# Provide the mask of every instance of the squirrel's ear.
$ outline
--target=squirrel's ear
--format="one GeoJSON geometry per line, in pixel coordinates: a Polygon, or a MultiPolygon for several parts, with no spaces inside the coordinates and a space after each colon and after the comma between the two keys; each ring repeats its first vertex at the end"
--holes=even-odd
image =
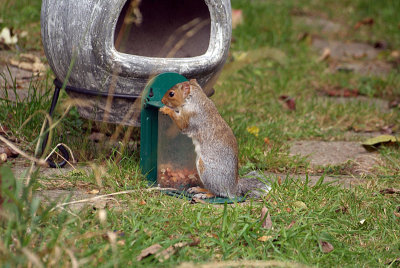
{"type": "Polygon", "coordinates": [[[196,79],[190,79],[189,83],[194,86],[200,87],[200,86],[197,81],[196,79]]]}
{"type": "Polygon", "coordinates": [[[190,93],[190,83],[188,82],[183,82],[182,85],[182,89],[184,97],[185,99],[190,93]]]}

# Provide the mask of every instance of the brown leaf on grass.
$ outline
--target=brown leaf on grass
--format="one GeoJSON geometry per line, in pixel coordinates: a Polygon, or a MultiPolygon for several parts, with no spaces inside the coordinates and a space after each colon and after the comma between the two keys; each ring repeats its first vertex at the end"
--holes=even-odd
{"type": "Polygon", "coordinates": [[[12,157],[13,158],[19,155],[16,151],[11,148],[10,148],[6,146],[0,146],[0,154],[6,154],[8,158],[12,157]]]}
{"type": "Polygon", "coordinates": [[[302,210],[304,209],[305,210],[308,208],[306,204],[304,202],[300,201],[296,201],[294,202],[293,203],[293,207],[297,209],[302,210]]]}
{"type": "Polygon", "coordinates": [[[393,129],[394,125],[388,125],[381,127],[381,133],[386,134],[391,134],[393,133],[393,129]]]}
{"type": "Polygon", "coordinates": [[[162,248],[162,246],[161,245],[157,243],[147,248],[142,250],[141,252],[137,257],[137,261],[140,261],[145,258],[151,255],[153,255],[160,251],[162,248]]]}
{"type": "Polygon", "coordinates": [[[374,48],[383,50],[388,48],[389,46],[389,45],[386,41],[380,40],[382,41],[376,41],[373,45],[374,48]]]}
{"type": "Polygon", "coordinates": [[[292,220],[294,221],[289,222],[291,223],[285,228],[288,229],[289,229],[293,227],[296,222],[297,221],[292,220]]]}
{"type": "Polygon", "coordinates": [[[328,242],[324,241],[321,240],[320,242],[320,246],[322,250],[323,253],[328,253],[334,250],[334,249],[333,245],[328,242]]]}
{"type": "Polygon", "coordinates": [[[2,163],[6,162],[8,157],[7,158],[7,154],[3,153],[0,153],[0,163],[2,163]]]}
{"type": "Polygon", "coordinates": [[[185,242],[180,242],[173,245],[162,251],[155,254],[155,256],[160,263],[161,261],[161,263],[167,260],[181,248],[182,248],[189,245],[189,243],[185,242]]]}
{"type": "Polygon", "coordinates": [[[105,136],[105,134],[100,132],[94,132],[89,136],[89,140],[96,142],[100,142],[100,141],[104,140],[105,136]]]}
{"type": "Polygon", "coordinates": [[[394,188],[387,188],[379,191],[381,192],[379,193],[384,194],[400,194],[400,189],[394,188]]]}
{"type": "Polygon", "coordinates": [[[391,108],[400,108],[400,100],[392,100],[394,101],[390,101],[388,105],[390,109],[391,108]]]}
{"type": "Polygon", "coordinates": [[[263,242],[265,242],[273,238],[272,236],[262,236],[260,237],[256,240],[263,242]]]}
{"type": "Polygon", "coordinates": [[[328,48],[324,48],[324,49],[321,55],[317,60],[319,62],[321,62],[329,58],[331,54],[331,50],[328,48]]]}
{"type": "Polygon", "coordinates": [[[399,206],[395,209],[394,214],[395,216],[400,218],[400,206],[399,206]]]}
{"type": "Polygon", "coordinates": [[[0,125],[0,135],[6,135],[9,130],[7,127],[1,124],[0,125]]]}
{"type": "Polygon", "coordinates": [[[344,206],[341,207],[335,210],[336,213],[339,213],[340,212],[344,214],[348,212],[348,208],[344,206]]]}
{"type": "Polygon", "coordinates": [[[243,23],[243,13],[241,9],[232,9],[232,28],[234,29],[239,25],[243,23]]]}
{"type": "Polygon", "coordinates": [[[283,101],[285,105],[286,108],[292,111],[296,110],[296,104],[294,98],[291,97],[286,95],[281,95],[280,97],[279,95],[279,100],[283,101]]]}
{"type": "Polygon", "coordinates": [[[399,50],[395,50],[391,52],[390,55],[392,58],[400,58],[400,51],[399,50]]]}
{"type": "Polygon", "coordinates": [[[194,236],[190,236],[190,237],[192,240],[192,242],[188,245],[191,246],[195,246],[199,245],[201,241],[199,237],[194,236]]]}
{"type": "Polygon", "coordinates": [[[392,267],[397,267],[394,265],[399,265],[400,263],[400,257],[393,260],[390,260],[385,263],[385,265],[392,265],[392,267]]]}
{"type": "Polygon", "coordinates": [[[268,210],[266,207],[263,207],[261,211],[261,215],[262,227],[266,229],[272,229],[272,222],[269,211],[268,210]]]}
{"type": "Polygon", "coordinates": [[[267,137],[264,138],[264,143],[269,146],[270,144],[271,143],[269,138],[267,137]]]}
{"type": "Polygon", "coordinates": [[[97,189],[94,189],[86,192],[89,194],[91,194],[95,195],[99,193],[101,191],[97,189]]]}
{"type": "Polygon", "coordinates": [[[369,17],[365,18],[357,22],[354,27],[355,30],[359,29],[362,25],[366,25],[371,26],[374,24],[374,19],[369,17]]]}
{"type": "Polygon", "coordinates": [[[155,254],[156,259],[161,263],[169,259],[176,251],[177,250],[173,247],[175,246],[171,246],[166,249],[155,254]]]}
{"type": "Polygon", "coordinates": [[[356,89],[343,88],[339,86],[335,86],[335,87],[328,89],[323,89],[319,91],[323,92],[326,95],[332,97],[356,97],[360,95],[358,90],[356,89]]]}

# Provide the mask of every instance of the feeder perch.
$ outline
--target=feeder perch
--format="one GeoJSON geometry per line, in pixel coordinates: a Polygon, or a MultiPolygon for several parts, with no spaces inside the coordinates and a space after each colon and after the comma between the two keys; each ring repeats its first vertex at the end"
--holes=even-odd
{"type": "MultiPolygon", "coordinates": [[[[202,186],[195,164],[196,160],[196,155],[194,146],[192,140],[181,132],[169,116],[163,114],[158,110],[165,105],[160,101],[165,93],[176,84],[189,80],[177,73],[163,73],[153,78],[144,89],[141,104],[141,131],[140,164],[142,173],[146,175],[150,185],[156,185],[165,188],[173,188],[177,191],[166,191],[168,194],[181,197],[193,197],[185,191],[191,187],[198,186],[202,186]]],[[[206,199],[207,202],[214,203],[226,203],[241,202],[245,198],[238,198],[234,200],[226,198],[217,197],[210,199],[206,199]]]]}

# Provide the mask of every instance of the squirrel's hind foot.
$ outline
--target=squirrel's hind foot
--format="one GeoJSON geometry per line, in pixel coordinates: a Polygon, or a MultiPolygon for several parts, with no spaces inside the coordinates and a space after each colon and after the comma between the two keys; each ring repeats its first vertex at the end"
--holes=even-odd
{"type": "Polygon", "coordinates": [[[203,187],[195,186],[197,187],[192,187],[187,190],[188,193],[193,194],[194,194],[193,198],[204,199],[211,198],[215,197],[215,195],[206,189],[202,188],[203,187]]]}
{"type": "Polygon", "coordinates": [[[215,196],[214,194],[210,193],[197,193],[199,194],[195,194],[193,197],[193,198],[198,199],[205,199],[214,198],[215,196]]]}

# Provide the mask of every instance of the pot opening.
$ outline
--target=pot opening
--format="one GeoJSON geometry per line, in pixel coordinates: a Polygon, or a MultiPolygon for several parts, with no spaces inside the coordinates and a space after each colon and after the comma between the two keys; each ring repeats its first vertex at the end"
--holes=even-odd
{"type": "Polygon", "coordinates": [[[211,23],[210,14],[207,6],[203,0],[170,0],[166,1],[146,0],[128,0],[125,4],[118,19],[114,35],[114,43],[116,50],[123,53],[141,56],[167,58],[186,58],[198,56],[205,54],[208,48],[210,39],[211,23]]]}

